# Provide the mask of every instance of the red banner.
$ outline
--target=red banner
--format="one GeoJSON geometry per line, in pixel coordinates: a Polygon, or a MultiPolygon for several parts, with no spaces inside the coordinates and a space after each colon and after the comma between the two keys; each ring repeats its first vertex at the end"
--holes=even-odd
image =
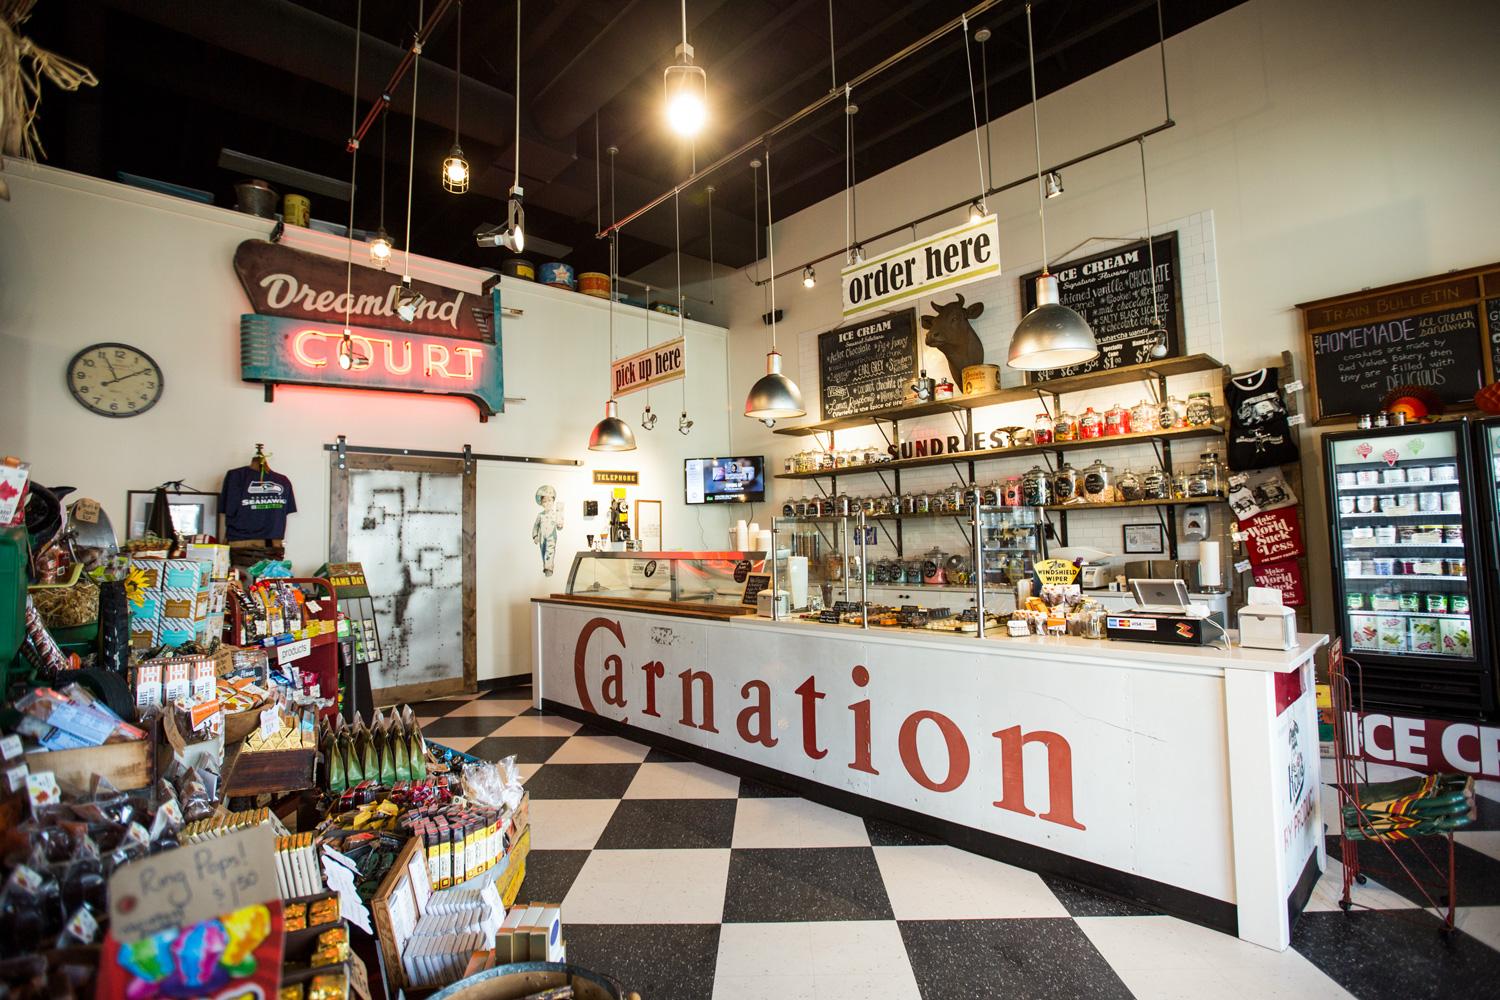
{"type": "Polygon", "coordinates": [[[1444,720],[1415,718],[1376,713],[1348,712],[1345,721],[1346,742],[1352,756],[1373,762],[1390,764],[1426,773],[1454,772],[1483,779],[1500,779],[1500,727],[1444,720]]]}
{"type": "Polygon", "coordinates": [[[1275,587],[1282,593],[1282,601],[1286,606],[1297,607],[1305,605],[1307,601],[1300,565],[1296,559],[1289,559],[1284,561],[1253,566],[1252,571],[1254,585],[1258,587],[1275,587]]]}
{"type": "Polygon", "coordinates": [[[1240,528],[1247,533],[1247,550],[1252,566],[1298,557],[1304,553],[1303,543],[1294,507],[1269,511],[1264,511],[1241,523],[1240,528]]]}

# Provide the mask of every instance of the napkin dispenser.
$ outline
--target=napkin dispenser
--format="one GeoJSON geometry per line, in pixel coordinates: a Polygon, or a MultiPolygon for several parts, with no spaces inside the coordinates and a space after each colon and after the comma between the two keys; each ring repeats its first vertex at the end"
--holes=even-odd
{"type": "Polygon", "coordinates": [[[1247,593],[1247,605],[1238,610],[1239,640],[1242,647],[1282,650],[1295,648],[1297,640],[1295,612],[1281,603],[1281,593],[1277,588],[1263,587],[1250,587],[1247,593]]]}
{"type": "Polygon", "coordinates": [[[788,592],[784,590],[778,590],[774,591],[768,589],[760,591],[756,596],[757,615],[765,618],[789,616],[791,607],[788,592]]]}

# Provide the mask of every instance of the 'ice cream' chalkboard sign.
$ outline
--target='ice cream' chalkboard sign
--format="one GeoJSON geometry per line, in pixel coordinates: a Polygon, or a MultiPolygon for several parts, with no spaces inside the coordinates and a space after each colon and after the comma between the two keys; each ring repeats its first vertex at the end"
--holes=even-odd
{"type": "Polygon", "coordinates": [[[1500,293],[1500,270],[1491,265],[1300,305],[1306,334],[1315,423],[1347,420],[1378,411],[1386,394],[1405,386],[1421,387],[1455,411],[1471,407],[1477,390],[1493,379],[1500,344],[1500,310],[1484,296],[1500,293]]]}

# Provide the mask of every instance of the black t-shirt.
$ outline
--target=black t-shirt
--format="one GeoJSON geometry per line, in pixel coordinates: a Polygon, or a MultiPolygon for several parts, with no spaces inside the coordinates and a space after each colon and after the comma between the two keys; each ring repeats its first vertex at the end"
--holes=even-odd
{"type": "Polygon", "coordinates": [[[1298,460],[1299,450],[1288,421],[1288,412],[1279,390],[1277,370],[1264,368],[1231,377],[1224,385],[1225,400],[1230,422],[1227,452],[1230,471],[1241,471],[1266,468],[1288,464],[1298,460]]]}
{"type": "Polygon", "coordinates": [[[287,515],[297,510],[292,485],[287,477],[273,471],[261,471],[247,466],[231,470],[225,474],[220,499],[220,509],[226,520],[226,541],[250,539],[280,539],[285,537],[287,515]]]}

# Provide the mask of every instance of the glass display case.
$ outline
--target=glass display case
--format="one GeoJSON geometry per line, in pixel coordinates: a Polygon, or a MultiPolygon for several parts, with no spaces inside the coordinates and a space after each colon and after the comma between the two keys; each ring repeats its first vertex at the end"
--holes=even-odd
{"type": "Polygon", "coordinates": [[[982,549],[985,583],[990,586],[1011,585],[1030,576],[1034,562],[1046,558],[1045,521],[1041,509],[1029,507],[986,507],[979,509],[979,539],[982,549]]]}
{"type": "Polygon", "coordinates": [[[568,578],[567,595],[604,599],[683,604],[724,609],[739,608],[746,578],[747,573],[764,571],[765,553],[756,551],[693,552],[689,551],[582,551],[576,554],[568,578]]]}

